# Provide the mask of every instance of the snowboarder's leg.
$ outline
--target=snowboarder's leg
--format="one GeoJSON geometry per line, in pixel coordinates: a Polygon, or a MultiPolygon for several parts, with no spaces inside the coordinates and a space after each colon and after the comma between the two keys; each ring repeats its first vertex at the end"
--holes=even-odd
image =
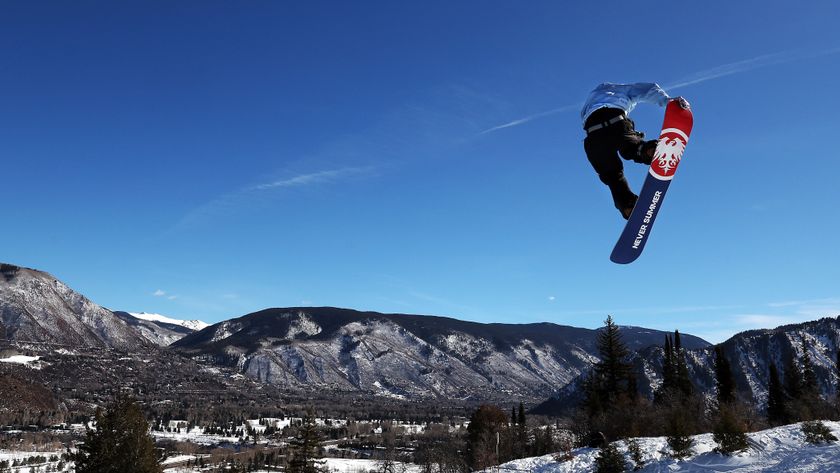
{"type": "Polygon", "coordinates": [[[653,158],[653,152],[657,144],[657,140],[644,141],[644,133],[636,131],[634,127],[634,122],[628,118],[624,122],[624,128],[619,147],[619,151],[622,157],[626,160],[631,160],[635,162],[650,165],[653,158]]]}
{"type": "Polygon", "coordinates": [[[584,147],[589,161],[598,175],[600,180],[609,187],[616,207],[625,219],[629,218],[630,213],[638,198],[631,190],[623,172],[623,165],[614,146],[606,140],[599,140],[588,137],[584,141],[584,147]]]}

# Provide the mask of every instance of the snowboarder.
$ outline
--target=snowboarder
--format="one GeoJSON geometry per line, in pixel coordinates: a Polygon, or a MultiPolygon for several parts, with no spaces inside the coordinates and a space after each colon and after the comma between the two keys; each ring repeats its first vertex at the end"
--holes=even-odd
{"type": "MultiPolygon", "coordinates": [[[[591,92],[581,112],[581,116],[585,132],[584,147],[588,159],[603,183],[609,187],[616,207],[625,219],[628,219],[638,198],[631,190],[623,172],[623,164],[618,154],[624,159],[648,165],[652,162],[657,140],[644,141],[644,133],[635,130],[634,122],[627,116],[639,102],[653,103],[664,107],[672,98],[656,83],[640,83],[626,84],[602,83],[591,92]]],[[[688,110],[689,104],[683,97],[676,97],[681,107],[688,110]]]]}

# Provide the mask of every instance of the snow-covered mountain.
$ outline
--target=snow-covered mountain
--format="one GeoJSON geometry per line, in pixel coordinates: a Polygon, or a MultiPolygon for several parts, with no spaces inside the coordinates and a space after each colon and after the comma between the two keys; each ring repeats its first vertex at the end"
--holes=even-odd
{"type": "Polygon", "coordinates": [[[85,347],[103,347],[123,349],[137,349],[150,344],[126,323],[110,311],[92,302],[48,273],[8,264],[0,264],[0,339],[21,342],[45,342],[85,347]]]}
{"type": "MultiPolygon", "coordinates": [[[[737,334],[721,344],[724,353],[730,363],[741,396],[761,407],[766,405],[770,362],[775,363],[782,378],[784,378],[786,361],[791,357],[801,361],[804,349],[808,351],[823,396],[828,399],[836,394],[838,383],[837,355],[840,348],[840,316],[767,329],[749,331],[737,334]]],[[[650,398],[662,381],[663,350],[661,346],[648,347],[636,353],[633,360],[636,370],[639,389],[650,398]]],[[[702,393],[708,397],[713,397],[715,388],[714,359],[714,346],[686,350],[686,360],[689,373],[695,386],[702,393]]],[[[557,414],[574,406],[581,394],[575,389],[579,384],[576,379],[535,410],[540,414],[557,414]]]]}
{"type": "MultiPolygon", "coordinates": [[[[265,382],[284,386],[373,393],[412,399],[426,398],[473,399],[513,398],[533,401],[543,399],[588,368],[596,355],[596,331],[552,324],[482,324],[441,317],[367,312],[323,307],[307,308],[269,309],[213,325],[175,342],[173,348],[195,358],[237,368],[249,376],[265,382]]],[[[624,326],[625,339],[632,348],[639,349],[658,343],[664,338],[664,332],[624,326]]],[[[685,344],[697,348],[708,346],[708,342],[686,335],[685,344]]]]}
{"type": "Polygon", "coordinates": [[[209,326],[209,324],[199,320],[183,320],[175,319],[162,315],[143,312],[135,313],[137,312],[129,312],[129,314],[136,318],[147,321],[170,325],[178,325],[186,328],[192,331],[200,330],[209,326]]]}
{"type": "Polygon", "coordinates": [[[113,313],[132,327],[142,336],[156,345],[164,347],[196,331],[209,325],[198,320],[183,321],[156,314],[118,312],[113,313]]]}
{"type": "MultiPolygon", "coordinates": [[[[730,362],[739,389],[744,396],[763,406],[766,402],[770,362],[776,363],[780,376],[784,377],[786,360],[792,356],[801,365],[803,350],[807,350],[813,365],[822,394],[827,397],[835,394],[838,381],[837,356],[840,345],[840,316],[773,328],[744,332],[734,336],[722,343],[724,353],[730,362]]],[[[703,349],[687,350],[686,355],[689,371],[695,384],[709,395],[714,390],[713,347],[703,349]]],[[[644,371],[651,386],[658,386],[661,381],[662,349],[651,349],[643,352],[644,371]]]]}
{"type": "MultiPolygon", "coordinates": [[[[636,439],[641,449],[643,465],[639,472],[672,472],[695,473],[721,472],[738,473],[840,473],[840,444],[834,443],[817,445],[807,444],[799,423],[748,434],[750,447],[745,451],[728,457],[713,451],[716,446],[711,434],[702,434],[693,437],[693,455],[681,461],[671,458],[665,437],[636,439]]],[[[572,451],[572,459],[559,461],[556,454],[513,461],[485,471],[507,471],[541,473],[587,473],[595,471],[599,449],[581,448],[572,451]]],[[[616,444],[627,461],[627,471],[632,471],[634,466],[627,451],[627,442],[621,441],[616,444]]],[[[824,422],[835,436],[840,438],[840,422],[824,422]]]]}

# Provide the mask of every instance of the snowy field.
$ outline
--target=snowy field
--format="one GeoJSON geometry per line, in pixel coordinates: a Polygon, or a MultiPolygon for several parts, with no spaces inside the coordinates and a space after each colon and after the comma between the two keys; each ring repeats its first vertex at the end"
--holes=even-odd
{"type": "MultiPolygon", "coordinates": [[[[694,455],[679,462],[668,455],[669,449],[664,437],[638,439],[643,453],[644,467],[638,471],[650,473],[680,472],[693,473],[723,472],[736,473],[840,473],[840,443],[817,446],[806,444],[799,423],[748,434],[750,448],[745,452],[728,457],[714,452],[715,444],[710,433],[694,436],[694,455]]],[[[514,461],[486,471],[491,472],[576,473],[593,472],[598,450],[586,448],[574,450],[572,460],[559,463],[551,455],[514,461]]],[[[840,438],[840,422],[825,422],[834,435],[840,438]]],[[[626,445],[620,441],[619,449],[629,461],[626,445]]]]}
{"type": "MultiPolygon", "coordinates": [[[[62,455],[63,451],[53,451],[49,452],[35,451],[13,451],[0,449],[0,470],[4,473],[8,472],[15,473],[44,473],[49,469],[58,473],[59,460],[54,460],[62,455]],[[44,459],[44,461],[29,461],[39,457],[44,459]],[[8,465],[9,470],[1,468],[4,464],[8,465]],[[20,466],[12,466],[17,463],[20,466]]],[[[70,468],[62,464],[65,468],[65,472],[70,468]]]]}
{"type": "MultiPolygon", "coordinates": [[[[734,473],[840,473],[840,442],[823,445],[806,444],[800,423],[748,434],[750,447],[747,451],[731,456],[725,456],[714,452],[715,444],[710,433],[694,436],[693,455],[681,461],[671,458],[665,437],[638,439],[645,467],[638,471],[650,473],[682,472],[691,473],[725,472],[734,473]]],[[[572,460],[559,462],[552,455],[518,460],[490,469],[485,472],[580,473],[594,471],[598,449],[583,448],[574,450],[572,460]]],[[[378,462],[369,460],[326,459],[327,470],[332,473],[365,473],[378,470],[378,462]]],[[[0,462],[21,462],[31,457],[59,455],[63,452],[12,451],[0,450],[0,462]]],[[[44,463],[17,466],[12,468],[12,473],[26,473],[45,472],[50,466],[54,471],[57,461],[48,461],[44,463]]],[[[194,470],[173,465],[191,456],[181,456],[168,459],[164,465],[166,473],[194,473],[194,470]]],[[[421,471],[420,466],[407,464],[398,466],[396,472],[417,473],[421,471]]],[[[840,438],[840,422],[825,422],[834,435],[840,438]]],[[[625,442],[618,442],[619,448],[628,460],[628,471],[632,471],[625,442]]]]}

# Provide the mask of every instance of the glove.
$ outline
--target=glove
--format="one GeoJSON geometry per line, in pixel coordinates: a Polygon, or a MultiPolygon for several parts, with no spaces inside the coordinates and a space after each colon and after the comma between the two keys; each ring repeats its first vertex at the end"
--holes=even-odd
{"type": "Polygon", "coordinates": [[[675,97],[673,100],[677,101],[678,104],[681,108],[686,110],[690,110],[690,104],[684,97],[680,96],[679,97],[675,97]]]}

